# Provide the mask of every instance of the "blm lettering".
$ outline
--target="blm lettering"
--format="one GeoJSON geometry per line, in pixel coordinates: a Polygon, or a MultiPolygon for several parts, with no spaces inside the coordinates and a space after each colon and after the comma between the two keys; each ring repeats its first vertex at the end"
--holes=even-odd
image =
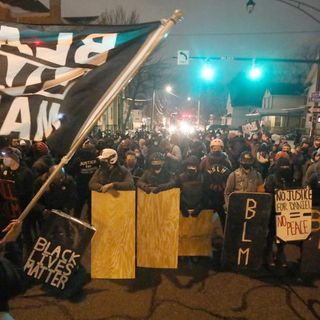
{"type": "Polygon", "coordinates": [[[226,269],[258,269],[262,263],[262,255],[269,218],[272,204],[271,195],[260,193],[247,193],[235,192],[230,195],[228,212],[225,230],[225,235],[222,256],[222,266],[226,269]]]}

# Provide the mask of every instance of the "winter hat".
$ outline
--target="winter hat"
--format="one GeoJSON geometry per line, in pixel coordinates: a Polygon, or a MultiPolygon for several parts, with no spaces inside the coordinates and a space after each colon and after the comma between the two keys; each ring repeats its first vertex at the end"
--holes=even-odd
{"type": "Polygon", "coordinates": [[[43,142],[42,141],[38,141],[33,144],[33,148],[36,153],[41,156],[43,155],[47,155],[49,152],[48,146],[43,142]]]}

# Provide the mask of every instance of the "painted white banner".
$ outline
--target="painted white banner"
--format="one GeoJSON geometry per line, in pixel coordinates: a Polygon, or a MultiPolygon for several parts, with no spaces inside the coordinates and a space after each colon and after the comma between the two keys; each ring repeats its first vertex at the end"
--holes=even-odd
{"type": "Polygon", "coordinates": [[[312,210],[312,190],[306,187],[305,189],[277,190],[275,197],[276,223],[276,233],[277,237],[284,241],[294,241],[307,239],[311,232],[312,226],[312,218],[311,214],[312,210]]]}

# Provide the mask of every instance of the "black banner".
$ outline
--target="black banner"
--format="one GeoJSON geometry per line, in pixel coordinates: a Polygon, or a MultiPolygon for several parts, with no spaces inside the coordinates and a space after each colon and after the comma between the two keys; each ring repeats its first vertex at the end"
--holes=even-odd
{"type": "Polygon", "coordinates": [[[272,198],[270,194],[264,193],[245,193],[235,192],[230,195],[226,224],[222,256],[222,267],[226,269],[237,269],[252,270],[259,269],[262,263],[263,251],[265,243],[272,205],[272,198]]]}
{"type": "Polygon", "coordinates": [[[72,142],[102,96],[113,83],[117,77],[134,56],[146,40],[147,36],[159,26],[159,22],[128,26],[75,26],[65,25],[31,26],[7,23],[0,26],[0,136],[10,136],[27,140],[41,140],[47,137],[49,146],[58,154],[63,155],[68,151],[72,142]]]}
{"type": "Polygon", "coordinates": [[[47,216],[39,237],[35,242],[34,246],[25,263],[24,270],[27,276],[42,283],[61,290],[65,289],[69,280],[79,265],[81,257],[92,238],[96,230],[91,226],[60,211],[52,210],[47,216]]]}

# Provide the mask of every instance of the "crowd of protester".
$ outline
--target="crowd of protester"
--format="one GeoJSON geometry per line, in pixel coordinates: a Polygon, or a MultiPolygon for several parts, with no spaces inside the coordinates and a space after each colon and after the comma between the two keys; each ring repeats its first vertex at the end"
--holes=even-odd
{"type": "MultiPolygon", "coordinates": [[[[309,138],[303,136],[290,144],[279,136],[274,140],[269,132],[262,132],[246,135],[236,132],[225,132],[218,130],[205,133],[199,132],[189,136],[170,134],[166,131],[153,132],[138,131],[131,135],[107,132],[90,136],[65,167],[56,176],[22,225],[22,240],[16,242],[15,257],[20,255],[21,247],[27,253],[38,234],[47,209],[58,209],[78,218],[86,217],[90,222],[91,208],[91,191],[106,192],[112,189],[123,190],[141,189],[147,193],[157,193],[177,186],[181,190],[180,207],[183,216],[192,218],[198,216],[203,209],[209,208],[218,213],[223,229],[227,216],[229,196],[233,191],[274,193],[278,189],[302,188],[308,186],[313,190],[313,206],[320,206],[320,137],[309,138]]],[[[27,141],[2,139],[0,145],[2,156],[0,172],[0,230],[4,229],[12,219],[17,218],[54,169],[60,159],[50,151],[45,141],[31,143],[27,141]]],[[[267,264],[271,267],[278,261],[285,268],[286,262],[282,243],[275,245],[275,213],[273,210],[270,221],[265,256],[267,264]]],[[[9,282],[0,266],[0,284],[4,283],[3,277],[9,282]]],[[[0,305],[0,311],[5,309],[7,305],[0,305]]],[[[10,263],[20,264],[14,258],[10,263]]],[[[3,240],[2,251],[7,242],[3,240]]]]}

